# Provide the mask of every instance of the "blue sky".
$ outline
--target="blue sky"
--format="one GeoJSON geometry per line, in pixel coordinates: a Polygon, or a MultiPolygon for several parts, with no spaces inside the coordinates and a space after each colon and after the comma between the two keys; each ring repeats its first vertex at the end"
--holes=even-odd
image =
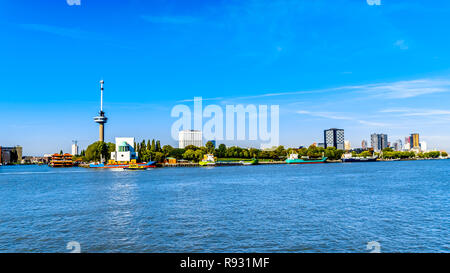
{"type": "MultiPolygon", "coordinates": [[[[98,138],[98,128],[91,118],[97,114],[99,106],[99,79],[105,79],[105,108],[109,121],[106,126],[106,140],[112,141],[115,136],[133,136],[139,139],[158,138],[165,144],[177,145],[170,135],[170,128],[175,119],[169,116],[172,107],[198,96],[208,99],[204,104],[280,104],[280,143],[286,146],[306,145],[322,141],[323,129],[333,127],[343,128],[347,139],[356,147],[373,132],[388,134],[391,142],[417,131],[431,148],[450,149],[450,111],[448,104],[450,97],[450,35],[449,1],[382,1],[380,6],[367,5],[366,0],[318,1],[105,1],[81,0],[81,5],[67,5],[66,0],[44,1],[16,1],[0,0],[0,69],[1,115],[0,146],[23,145],[25,154],[36,155],[62,150],[69,151],[72,140],[77,139],[83,148],[98,138]]],[[[248,143],[256,147],[260,143],[248,143]]]]}

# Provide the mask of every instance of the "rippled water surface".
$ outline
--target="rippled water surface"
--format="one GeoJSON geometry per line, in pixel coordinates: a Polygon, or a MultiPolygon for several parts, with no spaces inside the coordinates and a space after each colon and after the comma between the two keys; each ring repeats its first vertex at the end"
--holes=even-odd
{"type": "Polygon", "coordinates": [[[450,160],[430,161],[384,162],[339,164],[247,166],[204,168],[163,168],[144,171],[125,171],[95,170],[79,168],[55,169],[44,166],[0,166],[0,252],[68,252],[66,246],[69,241],[80,242],[82,252],[367,252],[367,242],[376,241],[380,243],[382,252],[450,252],[450,160]]]}

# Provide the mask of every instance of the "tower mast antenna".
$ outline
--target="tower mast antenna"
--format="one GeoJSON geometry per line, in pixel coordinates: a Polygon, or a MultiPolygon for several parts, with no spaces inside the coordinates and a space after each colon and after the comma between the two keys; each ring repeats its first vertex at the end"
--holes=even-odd
{"type": "Polygon", "coordinates": [[[101,90],[100,109],[99,116],[95,117],[94,116],[94,121],[99,124],[99,141],[105,142],[104,141],[104,124],[107,123],[107,116],[106,118],[105,113],[103,110],[103,98],[104,86],[104,82],[102,79],[100,82],[101,90]]]}

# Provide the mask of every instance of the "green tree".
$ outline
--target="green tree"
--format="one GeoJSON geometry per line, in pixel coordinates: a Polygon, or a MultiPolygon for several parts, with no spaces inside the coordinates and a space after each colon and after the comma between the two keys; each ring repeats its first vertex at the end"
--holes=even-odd
{"type": "Polygon", "coordinates": [[[222,158],[226,156],[227,148],[225,144],[220,144],[218,147],[217,152],[217,156],[222,158]]]}
{"type": "Polygon", "coordinates": [[[156,150],[157,152],[161,152],[162,151],[161,146],[161,144],[159,140],[157,140],[156,143],[156,150]]]}
{"type": "Polygon", "coordinates": [[[147,150],[146,148],[147,151],[151,151],[151,144],[149,139],[147,142],[147,148],[146,146],[147,150]]]}
{"type": "Polygon", "coordinates": [[[107,143],[108,151],[108,159],[110,158],[110,154],[115,151],[116,147],[117,146],[113,143],[109,142],[107,143]]]}
{"type": "Polygon", "coordinates": [[[108,155],[108,146],[105,142],[99,141],[97,141],[88,146],[86,150],[86,154],[85,156],[87,161],[99,161],[102,159],[106,160],[109,158],[108,155]]]}
{"type": "Polygon", "coordinates": [[[171,145],[165,145],[162,147],[162,151],[165,155],[166,156],[172,155],[171,154],[174,149],[171,145]]]}
{"type": "Polygon", "coordinates": [[[193,145],[189,145],[184,148],[187,150],[193,150],[194,151],[198,149],[199,148],[193,145]]]}
{"type": "Polygon", "coordinates": [[[155,141],[156,140],[152,139],[151,147],[151,151],[154,152],[156,152],[156,146],[155,141]]]}
{"type": "Polygon", "coordinates": [[[213,143],[211,142],[213,141],[208,141],[205,145],[206,148],[208,153],[213,153],[215,148],[213,143]]]}

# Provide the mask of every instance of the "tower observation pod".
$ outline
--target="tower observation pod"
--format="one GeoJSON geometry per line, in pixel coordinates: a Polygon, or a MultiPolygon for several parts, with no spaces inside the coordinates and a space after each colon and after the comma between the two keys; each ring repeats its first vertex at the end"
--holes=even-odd
{"type": "Polygon", "coordinates": [[[104,141],[104,125],[107,121],[107,116],[106,118],[105,113],[103,110],[103,93],[104,87],[103,89],[104,82],[102,79],[100,82],[101,87],[101,91],[100,108],[99,116],[94,117],[94,121],[99,124],[99,141],[105,142],[104,141]]]}

